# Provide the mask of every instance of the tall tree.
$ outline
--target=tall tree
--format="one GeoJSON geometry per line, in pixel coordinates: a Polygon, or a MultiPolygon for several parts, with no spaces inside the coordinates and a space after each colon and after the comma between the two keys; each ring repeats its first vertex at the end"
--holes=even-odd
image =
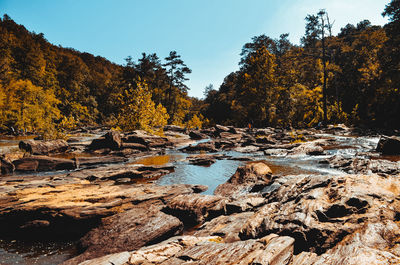
{"type": "Polygon", "coordinates": [[[174,121],[177,110],[179,99],[179,97],[186,94],[189,88],[183,83],[189,79],[185,76],[193,71],[189,68],[188,68],[176,51],[171,51],[168,57],[165,58],[166,62],[163,66],[166,66],[167,72],[169,79],[169,87],[167,91],[167,102],[166,107],[170,116],[169,122],[174,121]]]}

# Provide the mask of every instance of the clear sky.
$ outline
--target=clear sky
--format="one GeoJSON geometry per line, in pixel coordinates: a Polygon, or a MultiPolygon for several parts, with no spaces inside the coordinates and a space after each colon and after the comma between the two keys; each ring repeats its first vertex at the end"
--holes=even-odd
{"type": "Polygon", "coordinates": [[[314,14],[324,7],[334,22],[334,34],[348,23],[355,24],[364,19],[369,19],[374,25],[383,25],[388,21],[380,15],[390,0],[0,0],[0,15],[6,13],[19,24],[24,25],[28,30],[44,34],[46,39],[54,44],[72,48],[104,57],[118,64],[125,64],[124,58],[130,55],[137,61],[142,52],[151,53],[155,52],[161,58],[165,58],[171,50],[176,50],[185,62],[193,71],[187,84],[190,88],[189,95],[198,97],[202,97],[204,89],[210,82],[217,89],[227,74],[238,69],[239,56],[242,46],[254,36],[262,34],[275,38],[284,33],[289,33],[291,42],[298,43],[304,32],[306,14],[314,14]]]}

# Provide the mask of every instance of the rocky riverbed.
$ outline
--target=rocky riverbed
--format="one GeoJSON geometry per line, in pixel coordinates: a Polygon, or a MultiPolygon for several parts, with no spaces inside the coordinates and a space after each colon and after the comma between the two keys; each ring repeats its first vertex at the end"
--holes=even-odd
{"type": "Polygon", "coordinates": [[[38,140],[5,138],[1,140],[0,213],[0,259],[7,264],[210,264],[400,264],[400,150],[398,137],[364,133],[344,126],[333,126],[323,130],[286,130],[270,128],[249,130],[218,125],[201,131],[189,131],[176,126],[166,126],[164,138],[139,131],[121,133],[99,129],[73,131],[68,141],[43,142],[38,140]],[[31,249],[23,251],[31,243],[46,246],[36,253],[31,249]]]}

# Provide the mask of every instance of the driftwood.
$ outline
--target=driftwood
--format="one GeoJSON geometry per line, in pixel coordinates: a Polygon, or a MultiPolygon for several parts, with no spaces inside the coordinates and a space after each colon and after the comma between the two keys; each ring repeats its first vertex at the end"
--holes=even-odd
{"type": "Polygon", "coordinates": [[[50,153],[61,153],[66,151],[69,147],[69,146],[67,142],[63,140],[41,141],[35,141],[30,140],[26,141],[20,141],[19,146],[19,148],[25,151],[35,155],[46,155],[50,153]]]}

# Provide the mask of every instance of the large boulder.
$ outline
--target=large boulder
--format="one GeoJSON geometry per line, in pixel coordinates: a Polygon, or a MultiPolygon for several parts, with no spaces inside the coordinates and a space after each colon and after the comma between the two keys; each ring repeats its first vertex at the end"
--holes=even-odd
{"type": "Polygon", "coordinates": [[[376,148],[376,151],[380,152],[384,155],[400,155],[400,137],[394,137],[396,136],[389,137],[385,136],[381,136],[376,148]]]}
{"type": "Polygon", "coordinates": [[[99,138],[95,139],[94,138],[88,147],[88,149],[93,150],[105,149],[118,150],[122,147],[122,141],[120,133],[116,131],[109,131],[103,136],[99,138]]]}
{"type": "Polygon", "coordinates": [[[116,131],[111,131],[107,133],[106,133],[104,137],[105,137],[106,142],[107,141],[110,148],[116,150],[116,149],[120,149],[122,145],[122,142],[120,133],[116,131]]]}
{"type": "Polygon", "coordinates": [[[181,219],[184,223],[191,224],[198,224],[216,217],[217,216],[222,215],[226,213],[226,205],[227,201],[224,197],[218,196],[198,194],[192,194],[188,195],[180,195],[174,198],[168,202],[164,211],[181,219]]]}
{"type": "Polygon", "coordinates": [[[69,147],[69,144],[64,140],[41,141],[39,141],[29,140],[19,141],[19,148],[29,153],[36,155],[47,155],[51,153],[61,153],[67,151],[69,147]]]}
{"type": "Polygon", "coordinates": [[[272,172],[266,163],[262,161],[252,162],[238,168],[234,175],[225,183],[218,186],[214,192],[214,194],[218,195],[227,196],[235,196],[239,195],[243,193],[250,192],[255,188],[258,190],[267,185],[271,183],[272,179],[272,172]]]}

